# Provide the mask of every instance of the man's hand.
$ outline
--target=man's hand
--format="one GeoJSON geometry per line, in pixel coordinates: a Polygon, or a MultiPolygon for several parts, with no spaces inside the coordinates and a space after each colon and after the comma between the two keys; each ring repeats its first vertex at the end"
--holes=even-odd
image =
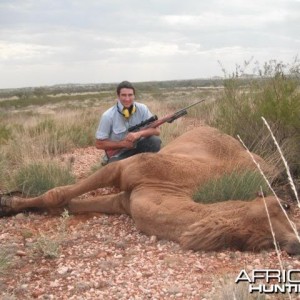
{"type": "Polygon", "coordinates": [[[120,141],[120,145],[121,147],[119,148],[125,148],[130,149],[134,148],[134,142],[132,141],[130,141],[125,138],[124,140],[120,141]]]}
{"type": "Polygon", "coordinates": [[[126,136],[124,140],[133,142],[133,143],[137,141],[141,138],[144,137],[148,137],[154,135],[159,135],[160,133],[160,132],[159,128],[148,128],[135,132],[131,132],[126,136]]]}
{"type": "Polygon", "coordinates": [[[124,148],[131,149],[135,147],[135,142],[139,140],[139,139],[143,137],[147,137],[153,135],[159,135],[160,131],[159,128],[148,128],[135,132],[130,132],[123,140],[119,141],[112,141],[108,139],[102,140],[97,139],[96,142],[96,148],[99,149],[106,150],[104,151],[111,150],[121,149],[124,148]]]}
{"type": "Polygon", "coordinates": [[[127,133],[129,134],[125,137],[124,141],[125,140],[129,142],[132,142],[133,143],[141,138],[141,134],[138,132],[130,132],[132,133],[127,133]]]}

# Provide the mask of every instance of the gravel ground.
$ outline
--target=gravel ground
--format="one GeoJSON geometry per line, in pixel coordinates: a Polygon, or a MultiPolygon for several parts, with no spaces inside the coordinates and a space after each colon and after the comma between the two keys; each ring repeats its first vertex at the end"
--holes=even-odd
{"type": "MultiPolygon", "coordinates": [[[[249,271],[256,268],[279,269],[276,252],[272,251],[256,253],[232,251],[214,252],[200,252],[184,251],[175,243],[162,240],[158,241],[155,236],[148,237],[137,231],[132,219],[125,215],[118,216],[98,214],[70,216],[53,216],[41,213],[21,214],[12,217],[0,219],[0,239],[1,249],[6,251],[10,265],[0,276],[0,299],[208,299],[234,299],[233,294],[231,298],[225,298],[225,294],[237,287],[234,280],[242,269],[249,271]]],[[[64,159],[72,159],[74,163],[74,174],[79,178],[85,177],[90,171],[91,166],[99,161],[100,152],[92,147],[78,150],[71,154],[64,156],[64,159]]],[[[300,269],[300,257],[290,257],[283,251],[281,255],[286,269],[300,269]]],[[[112,190],[100,189],[84,196],[91,197],[95,194],[112,193],[112,190]]],[[[294,295],[292,299],[299,299],[294,295]]]]}

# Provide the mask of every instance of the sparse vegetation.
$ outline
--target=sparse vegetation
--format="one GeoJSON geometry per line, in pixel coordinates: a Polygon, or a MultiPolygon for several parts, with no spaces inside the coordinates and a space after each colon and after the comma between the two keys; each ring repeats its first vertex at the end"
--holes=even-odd
{"type": "MultiPolygon", "coordinates": [[[[53,115],[46,115],[40,114],[28,116],[28,113],[9,113],[4,117],[2,121],[5,127],[9,129],[11,133],[0,150],[0,189],[6,190],[19,188],[26,185],[27,193],[29,188],[25,182],[32,182],[31,178],[21,178],[28,175],[25,170],[34,162],[35,166],[30,169],[35,168],[41,170],[37,165],[44,165],[44,172],[48,174],[50,180],[57,175],[57,168],[50,168],[51,164],[60,165],[61,171],[65,173],[64,176],[58,176],[62,180],[61,184],[66,183],[71,181],[63,178],[66,174],[65,170],[71,171],[68,161],[65,163],[59,162],[59,155],[67,152],[77,147],[85,147],[94,144],[94,136],[99,117],[98,111],[81,111],[76,109],[75,111],[66,110],[53,115]],[[52,176],[49,172],[53,172],[52,176]]],[[[38,179],[41,174],[35,175],[33,173],[31,177],[38,179]]],[[[53,186],[45,184],[45,186],[53,186]]]]}
{"type": "Polygon", "coordinates": [[[8,140],[11,133],[11,131],[7,125],[4,125],[0,123],[0,145],[3,144],[8,140]]]}
{"type": "Polygon", "coordinates": [[[45,234],[41,234],[38,238],[34,245],[33,249],[37,254],[42,256],[43,257],[53,259],[58,257],[60,252],[60,245],[59,241],[55,238],[46,236],[45,234]]]}
{"type": "Polygon", "coordinates": [[[235,279],[232,275],[232,277],[228,276],[224,276],[216,281],[216,286],[219,286],[220,288],[217,293],[218,294],[213,296],[217,297],[214,299],[225,300],[230,300],[234,299],[243,300],[263,300],[267,299],[266,295],[257,293],[258,294],[250,294],[249,291],[249,284],[244,282],[241,282],[237,284],[235,283],[235,279]]]}
{"type": "Polygon", "coordinates": [[[11,263],[12,258],[11,254],[7,251],[7,249],[1,247],[0,250],[0,275],[7,270],[11,263]]]}
{"type": "Polygon", "coordinates": [[[70,216],[67,210],[64,210],[61,215],[57,229],[55,233],[51,237],[49,234],[41,233],[39,235],[36,239],[36,240],[31,246],[33,253],[41,256],[45,258],[54,259],[58,257],[60,253],[60,249],[62,244],[66,239],[67,233],[67,224],[70,216]]]}

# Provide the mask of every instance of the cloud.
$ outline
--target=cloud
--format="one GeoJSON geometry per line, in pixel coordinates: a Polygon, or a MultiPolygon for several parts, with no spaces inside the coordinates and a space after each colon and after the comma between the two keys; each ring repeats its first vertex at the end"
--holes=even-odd
{"type": "Polygon", "coordinates": [[[29,0],[1,0],[0,6],[0,88],[22,85],[44,85],[63,82],[97,82],[118,81],[124,78],[135,80],[161,80],[205,77],[220,75],[221,69],[217,61],[222,61],[230,67],[253,56],[256,60],[281,59],[291,60],[298,54],[300,47],[300,1],[292,0],[254,0],[250,1],[234,0],[223,1],[219,0],[202,1],[156,0],[143,1],[137,0],[85,0],[45,0],[41,1],[29,0]]]}
{"type": "Polygon", "coordinates": [[[200,45],[192,43],[188,43],[181,45],[177,43],[173,43],[157,42],[153,41],[142,45],[137,45],[134,47],[127,47],[113,48],[109,50],[113,53],[120,54],[133,53],[142,57],[172,56],[175,55],[189,55],[193,53],[197,53],[200,49],[200,45]]]}
{"type": "Polygon", "coordinates": [[[173,26],[184,26],[190,29],[196,29],[202,28],[206,29],[217,28],[240,28],[242,27],[249,28],[249,24],[251,24],[251,28],[257,28],[261,26],[265,26],[271,23],[280,23],[286,19],[289,13],[282,11],[272,11],[262,14],[257,14],[229,15],[225,15],[221,13],[210,12],[199,15],[170,15],[162,16],[162,20],[167,24],[173,26]]]}
{"type": "Polygon", "coordinates": [[[47,57],[51,56],[59,50],[54,47],[50,46],[46,46],[26,43],[19,43],[1,42],[0,40],[0,61],[3,63],[13,64],[14,63],[24,63],[24,64],[32,62],[32,61],[37,62],[45,62],[47,57]]]}

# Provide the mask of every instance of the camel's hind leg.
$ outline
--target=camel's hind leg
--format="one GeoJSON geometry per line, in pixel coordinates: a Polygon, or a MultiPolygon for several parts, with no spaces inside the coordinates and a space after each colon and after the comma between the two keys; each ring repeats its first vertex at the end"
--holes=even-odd
{"type": "Polygon", "coordinates": [[[73,185],[59,187],[52,189],[40,196],[32,198],[28,198],[12,197],[8,199],[1,199],[0,206],[0,216],[3,215],[19,212],[28,208],[39,208],[52,210],[57,208],[66,206],[71,199],[87,192],[98,188],[111,186],[120,187],[120,179],[122,171],[122,162],[115,162],[104,167],[94,173],[87,178],[78,182],[73,185]]]}
{"type": "Polygon", "coordinates": [[[96,197],[92,197],[85,199],[80,199],[76,198],[69,201],[67,209],[72,213],[76,214],[80,213],[93,212],[98,212],[110,214],[126,214],[130,215],[130,193],[124,192],[119,193],[111,195],[100,196],[96,197]]]}

